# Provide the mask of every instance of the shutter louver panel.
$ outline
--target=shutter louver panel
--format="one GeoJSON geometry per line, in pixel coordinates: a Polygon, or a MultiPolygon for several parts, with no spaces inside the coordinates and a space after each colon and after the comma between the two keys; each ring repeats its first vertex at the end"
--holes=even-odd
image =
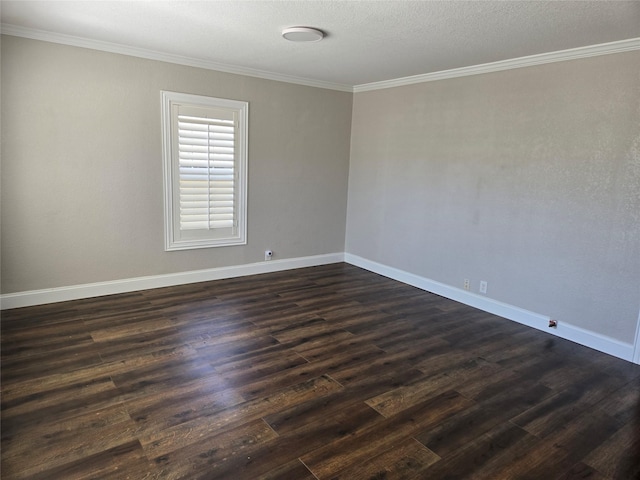
{"type": "Polygon", "coordinates": [[[235,122],[233,118],[210,118],[203,116],[182,115],[179,111],[178,116],[178,147],[180,230],[207,230],[221,228],[233,228],[236,224],[235,199],[236,180],[235,167],[235,122]]]}

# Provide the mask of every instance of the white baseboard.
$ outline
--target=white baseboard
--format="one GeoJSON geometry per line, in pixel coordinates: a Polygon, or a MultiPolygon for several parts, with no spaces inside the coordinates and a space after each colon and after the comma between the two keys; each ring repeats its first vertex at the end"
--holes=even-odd
{"type": "MultiPolygon", "coordinates": [[[[457,288],[401,270],[378,263],[349,253],[345,253],[345,262],[441,296],[479,309],[580,344],[625,360],[640,363],[640,358],[634,358],[634,345],[625,343],[615,339],[562,322],[554,329],[548,328],[549,317],[457,288]]],[[[640,357],[637,353],[636,357],[640,357]]]]}
{"type": "Polygon", "coordinates": [[[328,254],[268,261],[256,263],[168,274],[141,277],[39,290],[30,291],[0,295],[0,309],[8,309],[116,294],[184,284],[238,277],[341,262],[345,261],[343,253],[328,254]]]}
{"type": "MultiPolygon", "coordinates": [[[[249,264],[118,280],[23,292],[0,295],[0,309],[8,309],[66,301],[178,285],[245,276],[341,262],[345,262],[430,292],[574,342],[628,361],[640,364],[640,347],[634,350],[634,345],[630,344],[562,322],[554,329],[548,329],[549,317],[457,288],[347,253],[334,253],[322,255],[268,261],[249,264]]],[[[636,336],[640,339],[640,325],[636,336]]],[[[640,346],[640,340],[635,341],[640,346]]]]}
{"type": "Polygon", "coordinates": [[[638,323],[637,323],[634,347],[633,358],[633,363],[640,364],[640,312],[639,314],[638,323]]]}

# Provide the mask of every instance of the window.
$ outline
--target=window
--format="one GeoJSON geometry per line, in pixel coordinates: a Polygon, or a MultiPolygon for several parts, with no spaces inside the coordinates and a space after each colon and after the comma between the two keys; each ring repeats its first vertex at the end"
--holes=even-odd
{"type": "Polygon", "coordinates": [[[247,127],[248,119],[248,103],[217,98],[162,91],[162,112],[165,206],[165,251],[246,244],[247,127]]]}

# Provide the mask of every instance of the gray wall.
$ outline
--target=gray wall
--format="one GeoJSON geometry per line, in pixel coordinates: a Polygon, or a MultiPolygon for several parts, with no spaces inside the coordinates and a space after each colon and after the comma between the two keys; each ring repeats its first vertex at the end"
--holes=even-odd
{"type": "Polygon", "coordinates": [[[488,281],[488,297],[633,344],[640,303],[640,51],[354,94],[346,252],[462,289],[464,277],[471,279],[473,291],[477,292],[480,280],[488,281]]]}
{"type": "Polygon", "coordinates": [[[273,249],[276,260],[344,251],[352,94],[217,72],[8,36],[2,38],[2,168],[1,203],[2,293],[6,293],[250,263],[263,261],[265,248],[273,249]],[[164,253],[160,101],[161,89],[248,101],[250,112],[248,222],[248,245],[164,253]]]}
{"type": "Polygon", "coordinates": [[[459,288],[467,277],[477,293],[479,280],[489,281],[489,297],[632,344],[640,303],[640,53],[633,52],[363,93],[351,94],[223,73],[7,36],[2,39],[2,138],[1,231],[2,294],[262,261],[264,248],[272,248],[280,259],[344,251],[459,288]],[[167,253],[163,249],[162,177],[159,91],[163,89],[249,101],[250,109],[248,245],[167,253]]]}

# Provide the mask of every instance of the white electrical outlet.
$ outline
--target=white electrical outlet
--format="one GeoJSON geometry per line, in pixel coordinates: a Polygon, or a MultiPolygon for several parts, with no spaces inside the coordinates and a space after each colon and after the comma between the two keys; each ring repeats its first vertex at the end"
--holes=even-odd
{"type": "Polygon", "coordinates": [[[488,287],[487,281],[481,281],[480,283],[479,292],[483,294],[486,294],[487,292],[487,285],[488,287]]]}
{"type": "Polygon", "coordinates": [[[264,260],[267,261],[271,260],[273,256],[273,252],[270,250],[265,250],[265,256],[264,260]]]}
{"type": "Polygon", "coordinates": [[[468,279],[464,279],[464,290],[470,290],[470,280],[468,279]]]}

